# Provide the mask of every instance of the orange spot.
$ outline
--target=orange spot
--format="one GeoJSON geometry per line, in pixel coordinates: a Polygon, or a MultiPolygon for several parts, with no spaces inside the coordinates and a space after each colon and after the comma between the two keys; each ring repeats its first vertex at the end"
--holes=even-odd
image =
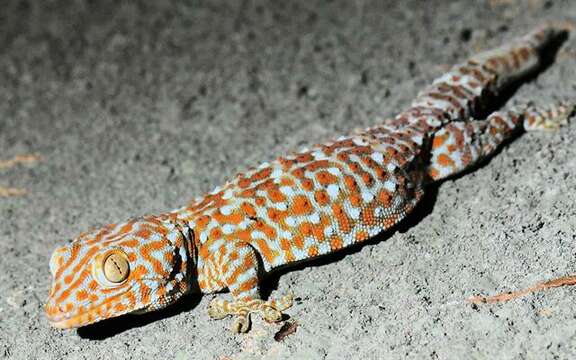
{"type": "Polygon", "coordinates": [[[320,225],[314,225],[312,228],[312,230],[314,238],[318,240],[318,242],[322,242],[325,240],[324,231],[324,227],[320,225]]]}
{"type": "Polygon", "coordinates": [[[365,184],[370,187],[374,182],[374,180],[370,174],[366,172],[363,172],[361,176],[364,183],[365,184]]]}
{"type": "Polygon", "coordinates": [[[241,211],[245,214],[250,217],[255,217],[256,215],[256,211],[254,207],[254,206],[249,203],[245,202],[243,202],[240,206],[241,211]]]}
{"type": "Polygon", "coordinates": [[[300,215],[304,215],[310,213],[312,210],[312,206],[308,198],[304,195],[297,195],[293,200],[291,208],[293,214],[298,216],[300,215]]]}
{"type": "Polygon", "coordinates": [[[322,190],[317,190],[314,195],[314,197],[317,203],[321,206],[323,206],[329,203],[329,197],[326,191],[322,190]]]}
{"type": "Polygon", "coordinates": [[[151,231],[148,229],[141,229],[135,233],[135,236],[140,237],[144,239],[148,239],[151,235],[151,231]]]}
{"type": "Polygon", "coordinates": [[[375,223],[375,219],[373,209],[373,207],[369,207],[363,209],[361,214],[362,220],[365,225],[374,225],[375,223]]]}
{"type": "Polygon", "coordinates": [[[289,240],[285,238],[281,238],[283,239],[280,239],[280,246],[282,250],[287,251],[291,249],[291,244],[289,240]]]}
{"type": "Polygon", "coordinates": [[[355,193],[351,195],[350,194],[349,201],[350,199],[350,204],[355,207],[360,207],[362,204],[362,200],[360,196],[356,193],[355,193]]]}
{"type": "Polygon", "coordinates": [[[298,162],[309,162],[313,160],[314,159],[312,155],[309,153],[305,153],[303,154],[299,154],[296,158],[295,160],[298,162]]]}
{"type": "Polygon", "coordinates": [[[135,239],[128,239],[130,240],[125,240],[119,243],[118,245],[122,247],[136,247],[139,245],[139,241],[135,239]]]}
{"type": "Polygon", "coordinates": [[[241,188],[245,188],[251,185],[252,183],[253,182],[249,179],[247,178],[243,178],[238,181],[238,186],[241,188]]]}
{"type": "Polygon", "coordinates": [[[221,238],[223,234],[221,229],[218,227],[214,228],[210,231],[210,238],[213,239],[217,239],[221,238]]]}
{"type": "Polygon", "coordinates": [[[330,241],[330,245],[332,250],[337,250],[342,248],[343,244],[342,239],[338,237],[333,237],[330,241]]]}
{"type": "Polygon", "coordinates": [[[440,154],[437,159],[437,163],[441,165],[441,166],[448,167],[448,166],[453,167],[455,165],[453,161],[448,155],[444,154],[440,154]]]}
{"type": "Polygon", "coordinates": [[[256,240],[258,248],[261,250],[262,254],[264,257],[268,262],[269,263],[273,263],[273,261],[278,255],[277,251],[270,249],[269,245],[268,244],[269,240],[261,239],[257,239],[259,240],[256,240]]]}
{"type": "Polygon", "coordinates": [[[249,198],[254,197],[256,192],[255,191],[254,189],[246,189],[239,193],[239,196],[245,198],[249,198]]]}
{"type": "Polygon", "coordinates": [[[304,240],[302,236],[295,236],[293,239],[294,245],[299,249],[303,249],[304,245],[304,240]]]}
{"type": "Polygon", "coordinates": [[[266,199],[263,197],[256,197],[255,202],[257,206],[264,206],[266,203],[266,199]]]}
{"type": "Polygon", "coordinates": [[[439,177],[439,171],[437,169],[430,167],[428,172],[431,178],[436,179],[440,178],[439,177]]]}
{"type": "Polygon", "coordinates": [[[143,284],[141,284],[140,290],[141,302],[145,304],[148,304],[150,301],[151,289],[147,286],[143,284]]]}
{"type": "Polygon", "coordinates": [[[252,278],[242,283],[237,289],[238,292],[246,292],[256,287],[257,285],[257,281],[259,281],[255,278],[252,278]]]}
{"type": "Polygon", "coordinates": [[[272,168],[268,167],[268,168],[263,169],[254,174],[250,179],[253,181],[256,181],[265,179],[269,177],[272,172],[272,168]]]}
{"type": "Polygon", "coordinates": [[[268,208],[267,210],[267,214],[270,220],[276,223],[280,223],[286,216],[286,213],[274,208],[268,208]]]}
{"type": "Polygon", "coordinates": [[[117,312],[124,312],[126,310],[126,306],[121,303],[117,303],[114,307],[114,310],[117,312]]]}
{"type": "Polygon", "coordinates": [[[248,230],[242,230],[235,233],[235,236],[240,240],[248,242],[250,239],[251,241],[251,232],[248,230]]]}
{"type": "Polygon", "coordinates": [[[356,239],[357,241],[361,241],[365,240],[369,237],[367,232],[363,231],[359,231],[356,235],[356,239]]]}
{"type": "Polygon", "coordinates": [[[68,274],[70,275],[65,276],[64,281],[65,284],[70,284],[68,283],[72,282],[73,278],[73,274],[68,274]]]}
{"type": "Polygon", "coordinates": [[[202,215],[204,216],[200,216],[196,221],[196,224],[199,229],[202,229],[206,227],[210,221],[210,217],[207,215],[202,215]]]}
{"type": "Polygon", "coordinates": [[[316,178],[320,184],[325,185],[333,184],[338,182],[338,178],[334,175],[332,174],[327,171],[321,171],[316,174],[316,178]]]}
{"type": "Polygon", "coordinates": [[[313,237],[314,235],[313,231],[313,227],[311,223],[307,222],[304,222],[300,224],[299,228],[299,232],[304,235],[306,236],[313,237]]]}
{"type": "Polygon", "coordinates": [[[280,181],[280,184],[283,186],[294,186],[294,180],[288,177],[282,177],[280,181]]]}
{"type": "Polygon", "coordinates": [[[303,169],[302,168],[299,168],[295,169],[291,172],[293,176],[295,176],[297,178],[303,178],[305,173],[303,169]]]}
{"type": "Polygon", "coordinates": [[[305,168],[310,171],[315,171],[322,168],[326,168],[330,166],[330,162],[327,160],[318,160],[320,161],[315,161],[308,164],[305,168]]]}
{"type": "Polygon", "coordinates": [[[310,257],[314,257],[318,256],[318,250],[316,246],[312,246],[308,248],[308,256],[310,257]]]}
{"type": "Polygon", "coordinates": [[[344,211],[340,204],[334,204],[332,207],[333,214],[335,215],[339,226],[339,228],[342,232],[347,233],[351,231],[351,226],[350,221],[344,211]]]}
{"type": "Polygon", "coordinates": [[[268,190],[268,195],[271,201],[272,200],[274,202],[282,202],[286,201],[286,197],[285,196],[279,189],[275,187],[268,190]]]}
{"type": "Polygon", "coordinates": [[[346,175],[344,178],[344,182],[345,184],[348,188],[352,192],[356,191],[356,187],[357,187],[356,181],[354,177],[349,175],[346,175]]]}
{"type": "Polygon", "coordinates": [[[392,196],[390,192],[386,190],[381,190],[378,194],[378,198],[379,202],[383,204],[385,207],[389,207],[391,204],[392,196]]]}
{"type": "Polygon", "coordinates": [[[307,178],[305,178],[301,180],[301,183],[304,190],[309,191],[313,191],[314,187],[314,184],[312,180],[307,178]]]}
{"type": "Polygon", "coordinates": [[[76,297],[77,301],[81,301],[85,300],[88,296],[88,294],[86,290],[79,290],[78,292],[77,290],[76,297]]]}

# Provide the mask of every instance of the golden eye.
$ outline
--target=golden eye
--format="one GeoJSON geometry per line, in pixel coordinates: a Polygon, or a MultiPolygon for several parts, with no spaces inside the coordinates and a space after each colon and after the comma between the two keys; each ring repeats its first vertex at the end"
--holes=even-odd
{"type": "Polygon", "coordinates": [[[116,284],[120,283],[127,279],[130,271],[129,263],[126,256],[123,252],[115,251],[110,253],[104,258],[103,265],[103,273],[105,278],[109,281],[116,284]]]}

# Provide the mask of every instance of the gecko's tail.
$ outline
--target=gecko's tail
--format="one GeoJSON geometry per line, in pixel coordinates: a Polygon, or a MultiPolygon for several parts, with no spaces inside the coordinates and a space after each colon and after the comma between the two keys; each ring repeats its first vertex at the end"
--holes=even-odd
{"type": "Polygon", "coordinates": [[[491,90],[496,93],[502,91],[505,87],[530,74],[540,71],[552,62],[561,44],[567,39],[569,32],[575,28],[574,24],[567,22],[549,22],[540,26],[531,32],[508,43],[500,47],[480,53],[470,58],[469,63],[480,65],[483,69],[496,76],[491,90]]]}

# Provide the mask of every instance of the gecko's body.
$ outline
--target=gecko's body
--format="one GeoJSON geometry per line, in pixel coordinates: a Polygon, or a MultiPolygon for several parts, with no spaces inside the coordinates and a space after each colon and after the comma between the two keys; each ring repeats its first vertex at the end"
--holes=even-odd
{"type": "Polygon", "coordinates": [[[237,314],[234,330],[247,331],[250,312],[259,312],[269,321],[279,321],[282,310],[292,305],[290,296],[268,301],[261,300],[258,293],[259,270],[267,272],[280,266],[334,252],[356,243],[362,242],[395,225],[409,214],[419,201],[428,184],[459,172],[487,157],[505,140],[521,129],[555,128],[568,117],[574,107],[559,105],[546,111],[528,107],[493,113],[483,120],[474,120],[505,87],[540,68],[547,48],[567,33],[563,27],[550,25],[537,30],[501,48],[480,54],[453,68],[416,97],[410,108],[382,124],[290,156],[280,158],[238,175],[225,185],[177,210],[156,216],[137,218],[82,235],[70,244],[55,251],[50,262],[54,279],[46,310],[49,319],[54,326],[64,328],[81,326],[129,312],[156,310],[173,302],[188,291],[210,293],[229,288],[234,301],[214,300],[208,312],[216,318],[237,314]]]}

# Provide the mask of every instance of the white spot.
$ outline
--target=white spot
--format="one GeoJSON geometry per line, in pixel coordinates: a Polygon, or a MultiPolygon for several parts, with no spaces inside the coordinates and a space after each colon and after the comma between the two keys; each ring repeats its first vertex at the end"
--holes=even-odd
{"type": "Polygon", "coordinates": [[[386,165],[386,169],[390,172],[393,172],[396,168],[397,166],[391,162],[386,165]]]}
{"type": "Polygon", "coordinates": [[[244,230],[250,225],[251,221],[250,219],[247,219],[243,221],[238,224],[238,228],[242,230],[244,230]]]}
{"type": "Polygon", "coordinates": [[[207,239],[207,235],[206,232],[201,232],[200,235],[200,241],[201,243],[205,243],[207,239]]]}
{"type": "Polygon", "coordinates": [[[382,153],[378,152],[373,152],[371,155],[372,160],[373,160],[379,164],[382,164],[384,159],[382,153]]]}
{"type": "Polygon", "coordinates": [[[267,162],[265,162],[261,164],[258,167],[258,169],[264,169],[270,166],[271,165],[267,162]]]}
{"type": "Polygon", "coordinates": [[[363,138],[355,137],[354,136],[352,140],[355,145],[360,146],[364,146],[368,144],[363,138]]]}
{"type": "Polygon", "coordinates": [[[274,204],[275,208],[281,211],[286,211],[288,208],[286,203],[282,202],[280,203],[274,204]]]}
{"type": "Polygon", "coordinates": [[[377,217],[381,217],[383,213],[383,209],[380,207],[376,207],[374,210],[374,215],[377,217]]]}
{"type": "Polygon", "coordinates": [[[287,196],[291,196],[294,195],[294,191],[293,191],[292,187],[288,186],[283,186],[279,188],[280,192],[287,196]]]}
{"type": "Polygon", "coordinates": [[[396,191],[396,185],[393,181],[389,180],[386,180],[384,183],[384,188],[390,192],[392,192],[396,191]]]}
{"type": "Polygon", "coordinates": [[[224,215],[227,216],[231,214],[233,207],[234,206],[228,205],[220,208],[220,212],[224,215]]]}
{"type": "Polygon", "coordinates": [[[219,186],[215,187],[210,193],[212,195],[214,195],[220,192],[221,191],[221,187],[219,186]]]}
{"type": "Polygon", "coordinates": [[[331,174],[335,176],[341,176],[341,171],[337,168],[335,168],[331,167],[333,168],[328,168],[327,171],[331,174]]]}
{"type": "Polygon", "coordinates": [[[352,208],[348,209],[348,214],[349,214],[351,218],[355,220],[359,218],[360,214],[360,210],[356,208],[352,208]]]}
{"type": "Polygon", "coordinates": [[[233,190],[231,189],[227,189],[224,193],[222,197],[224,200],[228,200],[228,199],[232,198],[233,194],[233,190]]]}
{"type": "Polygon", "coordinates": [[[312,154],[316,161],[317,160],[323,160],[328,159],[328,158],[324,152],[320,151],[316,151],[312,153],[312,154]]]}
{"type": "Polygon", "coordinates": [[[283,173],[282,169],[278,168],[275,168],[270,175],[270,177],[276,179],[282,176],[283,173]]]}
{"type": "Polygon", "coordinates": [[[363,201],[367,203],[372,201],[374,197],[374,195],[370,192],[366,191],[362,191],[362,194],[361,194],[363,201]]]}
{"type": "Polygon", "coordinates": [[[411,140],[415,142],[416,144],[421,145],[423,140],[422,136],[420,135],[415,135],[411,137],[411,140]]]}
{"type": "Polygon", "coordinates": [[[369,236],[372,237],[376,236],[381,231],[380,227],[370,227],[368,231],[369,236]]]}
{"type": "Polygon", "coordinates": [[[234,232],[235,228],[235,226],[230,224],[226,224],[222,226],[222,232],[225,234],[230,234],[234,232]]]}
{"type": "Polygon", "coordinates": [[[285,218],[285,223],[289,226],[293,227],[296,226],[296,222],[294,218],[289,216],[285,218]]]}
{"type": "Polygon", "coordinates": [[[327,188],[327,192],[328,194],[332,199],[336,199],[337,198],[339,193],[339,189],[338,185],[334,184],[330,184],[327,188]]]}
{"type": "Polygon", "coordinates": [[[320,217],[318,213],[311,214],[308,218],[309,221],[314,224],[318,224],[320,221],[320,217]]]}
{"type": "Polygon", "coordinates": [[[344,141],[350,139],[346,136],[340,136],[340,137],[335,140],[337,141],[344,141]]]}
{"type": "Polygon", "coordinates": [[[266,238],[265,234],[262,232],[257,230],[253,230],[255,231],[252,231],[251,235],[253,239],[264,238],[266,238]]]}

